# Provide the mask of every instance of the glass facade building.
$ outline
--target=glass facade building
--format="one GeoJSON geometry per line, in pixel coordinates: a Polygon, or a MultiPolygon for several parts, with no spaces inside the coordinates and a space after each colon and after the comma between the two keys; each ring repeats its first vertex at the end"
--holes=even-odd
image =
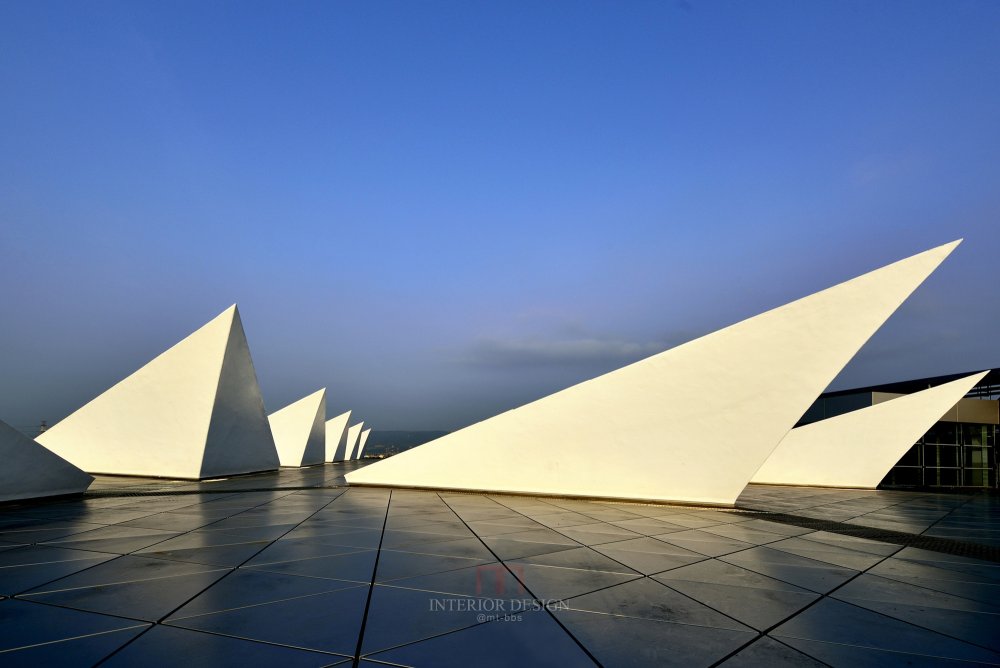
{"type": "MultiPolygon", "coordinates": [[[[916,443],[908,451],[883,479],[879,488],[998,488],[998,473],[997,442],[1000,435],[1000,370],[994,369],[916,443]]],[[[968,374],[949,375],[827,393],[821,396],[803,417],[799,424],[806,424],[845,413],[951,381],[968,374]]]]}

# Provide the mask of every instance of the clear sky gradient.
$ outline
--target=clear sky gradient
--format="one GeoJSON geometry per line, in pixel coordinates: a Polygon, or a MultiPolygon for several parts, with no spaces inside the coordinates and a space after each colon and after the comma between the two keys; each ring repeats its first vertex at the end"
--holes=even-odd
{"type": "Polygon", "coordinates": [[[226,308],[239,303],[269,412],[326,385],[329,416],[350,408],[379,429],[455,429],[942,242],[967,239],[834,382],[841,387],[1000,365],[997,259],[1000,254],[1000,1],[513,2],[57,2],[10,0],[0,6],[0,419],[22,427],[63,417],[226,308]]]}

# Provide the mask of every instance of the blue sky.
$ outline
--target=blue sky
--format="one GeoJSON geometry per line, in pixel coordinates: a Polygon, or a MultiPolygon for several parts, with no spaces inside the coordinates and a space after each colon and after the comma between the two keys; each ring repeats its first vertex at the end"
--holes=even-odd
{"type": "Polygon", "coordinates": [[[929,247],[963,236],[964,244],[875,337],[834,384],[839,387],[1000,365],[995,343],[1000,317],[996,276],[1000,226],[1000,3],[959,1],[457,2],[7,2],[0,5],[0,288],[5,314],[0,332],[0,418],[21,427],[63,417],[228,306],[239,304],[269,411],[326,385],[329,415],[352,408],[378,429],[453,429],[929,247]]]}

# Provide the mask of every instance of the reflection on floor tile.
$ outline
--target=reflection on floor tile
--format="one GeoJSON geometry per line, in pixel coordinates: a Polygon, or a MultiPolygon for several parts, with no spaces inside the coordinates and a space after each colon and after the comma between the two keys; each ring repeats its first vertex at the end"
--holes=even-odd
{"type": "Polygon", "coordinates": [[[556,611],[557,617],[576,638],[604,665],[617,666],[656,666],[665,665],[688,666],[708,666],[756,638],[753,632],[675,623],[570,610],[556,611]]]}
{"type": "Polygon", "coordinates": [[[333,656],[294,648],[284,647],[158,625],[145,633],[116,653],[101,666],[126,668],[141,666],[145,668],[174,668],[179,665],[188,668],[242,668],[255,665],[279,665],[285,668],[315,668],[341,664],[350,665],[350,660],[339,661],[333,656]]]}
{"type": "Polygon", "coordinates": [[[1000,515],[991,499],[975,495],[750,486],[733,510],[504,495],[344,487],[343,473],[365,464],[353,462],[199,483],[97,477],[94,495],[0,508],[0,664],[149,666],[302,665],[422,666],[659,665],[795,666],[965,665],[999,661],[1000,564],[856,536],[862,526],[885,527],[985,545],[1000,544],[1000,515]]]}
{"type": "Polygon", "coordinates": [[[72,610],[25,601],[7,599],[0,601],[0,651],[11,650],[91,635],[127,629],[144,628],[146,625],[136,621],[72,610]]]}
{"type": "Polygon", "coordinates": [[[509,666],[591,666],[595,663],[566,632],[543,611],[536,611],[484,623],[473,627],[395,649],[374,654],[370,658],[416,668],[466,668],[473,665],[482,668],[505,668],[509,666]]]}
{"type": "Polygon", "coordinates": [[[784,642],[785,638],[814,640],[944,658],[995,663],[1000,662],[1000,654],[856,606],[830,599],[824,599],[801,614],[777,628],[770,634],[784,642]]]}
{"type": "Polygon", "coordinates": [[[347,589],[190,617],[168,621],[170,625],[240,638],[348,656],[354,654],[368,596],[368,586],[356,586],[347,589]]]}
{"type": "Polygon", "coordinates": [[[764,665],[770,668],[822,668],[825,664],[812,658],[805,654],[766,636],[762,636],[730,658],[719,665],[725,668],[756,668],[764,665]]]}

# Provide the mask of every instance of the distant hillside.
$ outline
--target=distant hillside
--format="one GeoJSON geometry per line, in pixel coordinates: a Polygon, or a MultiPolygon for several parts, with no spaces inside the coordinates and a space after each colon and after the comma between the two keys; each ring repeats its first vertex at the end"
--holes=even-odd
{"type": "Polygon", "coordinates": [[[444,431],[380,431],[376,429],[372,431],[364,452],[365,456],[387,455],[396,454],[443,436],[450,432],[444,431]]]}

